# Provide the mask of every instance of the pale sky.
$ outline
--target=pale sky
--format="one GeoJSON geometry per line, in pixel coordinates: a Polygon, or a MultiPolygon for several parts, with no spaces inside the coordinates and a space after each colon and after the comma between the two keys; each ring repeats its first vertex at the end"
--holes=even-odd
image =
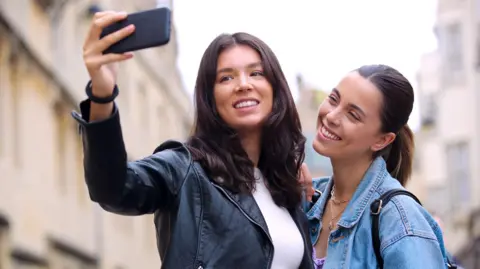
{"type": "MultiPolygon", "coordinates": [[[[309,84],[327,91],[331,89],[346,72],[364,64],[379,63],[391,65],[403,73],[416,87],[415,76],[423,53],[434,50],[437,45],[432,31],[435,17],[435,0],[298,0],[294,1],[274,0],[174,0],[174,20],[178,32],[179,52],[178,64],[187,90],[192,93],[201,57],[208,44],[220,33],[248,32],[262,39],[270,46],[277,56],[287,77],[294,96],[298,96],[295,80],[296,74],[300,73],[309,84]]],[[[415,107],[410,123],[414,129],[418,125],[418,107],[415,107]]]]}

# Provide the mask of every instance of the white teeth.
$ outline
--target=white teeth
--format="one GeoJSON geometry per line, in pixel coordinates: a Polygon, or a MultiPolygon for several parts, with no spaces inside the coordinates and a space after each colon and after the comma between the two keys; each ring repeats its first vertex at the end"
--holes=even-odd
{"type": "Polygon", "coordinates": [[[340,140],[340,137],[337,136],[331,133],[327,130],[326,129],[326,128],[322,126],[321,131],[324,136],[330,139],[335,140],[340,140]]]}
{"type": "Polygon", "coordinates": [[[251,100],[247,101],[244,101],[236,104],[235,107],[236,108],[240,108],[254,106],[258,104],[258,102],[256,101],[251,100]]]}

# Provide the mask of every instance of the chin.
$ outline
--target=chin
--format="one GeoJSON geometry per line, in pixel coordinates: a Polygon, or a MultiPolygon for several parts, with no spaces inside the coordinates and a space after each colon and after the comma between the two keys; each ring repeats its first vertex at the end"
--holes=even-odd
{"type": "Polygon", "coordinates": [[[228,124],[234,129],[238,131],[240,131],[256,129],[262,128],[265,121],[265,119],[244,119],[233,122],[232,124],[228,124]]]}
{"type": "Polygon", "coordinates": [[[312,144],[313,149],[319,154],[323,156],[331,158],[330,157],[335,154],[332,154],[332,149],[325,145],[320,141],[316,139],[315,139],[312,144]]]}
{"type": "Polygon", "coordinates": [[[258,130],[262,128],[262,123],[260,122],[256,122],[252,123],[247,123],[237,124],[233,125],[235,130],[238,132],[248,131],[250,132],[258,130]]]}

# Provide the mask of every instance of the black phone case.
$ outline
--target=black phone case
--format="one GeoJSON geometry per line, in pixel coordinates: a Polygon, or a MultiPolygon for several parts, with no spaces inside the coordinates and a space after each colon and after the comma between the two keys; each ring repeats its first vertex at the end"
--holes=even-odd
{"type": "Polygon", "coordinates": [[[129,36],[115,43],[105,50],[102,54],[115,53],[122,53],[134,51],[164,45],[168,43],[170,39],[171,25],[171,13],[170,9],[163,7],[131,14],[124,20],[115,23],[104,28],[101,34],[101,38],[107,35],[117,31],[131,24],[135,25],[135,31],[129,36]]]}

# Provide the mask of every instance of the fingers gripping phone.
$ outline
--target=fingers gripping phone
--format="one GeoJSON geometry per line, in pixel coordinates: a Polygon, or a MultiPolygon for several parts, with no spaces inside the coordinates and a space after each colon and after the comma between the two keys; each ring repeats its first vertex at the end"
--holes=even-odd
{"type": "Polygon", "coordinates": [[[101,34],[100,38],[115,32],[131,24],[135,25],[135,30],[132,34],[121,40],[115,43],[105,50],[102,54],[115,53],[119,54],[164,45],[168,43],[170,39],[171,27],[171,9],[164,7],[130,14],[123,20],[115,23],[104,28],[101,34]]]}

